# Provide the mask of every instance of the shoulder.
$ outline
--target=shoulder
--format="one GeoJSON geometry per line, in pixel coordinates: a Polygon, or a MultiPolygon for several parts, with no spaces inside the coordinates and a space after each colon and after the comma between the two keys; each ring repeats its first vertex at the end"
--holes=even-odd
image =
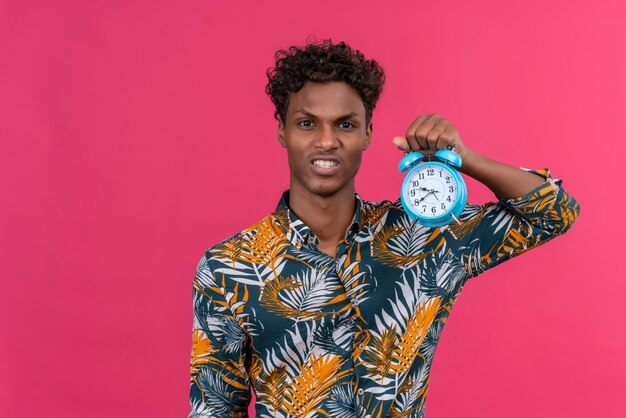
{"type": "Polygon", "coordinates": [[[204,257],[210,264],[217,262],[226,263],[236,261],[241,254],[242,249],[250,246],[252,241],[258,243],[261,241],[268,243],[274,240],[282,235],[277,214],[274,212],[268,214],[259,221],[236,233],[224,239],[205,250],[204,257]]]}

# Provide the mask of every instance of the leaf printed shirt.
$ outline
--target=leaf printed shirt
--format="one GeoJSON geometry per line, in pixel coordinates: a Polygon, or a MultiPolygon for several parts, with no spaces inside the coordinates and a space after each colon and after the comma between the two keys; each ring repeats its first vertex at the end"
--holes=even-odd
{"type": "Polygon", "coordinates": [[[194,319],[189,417],[246,417],[253,387],[256,397],[257,417],[423,417],[432,361],[441,332],[456,300],[466,281],[505,261],[534,248],[569,230],[577,218],[581,205],[563,189],[561,179],[553,179],[548,169],[528,170],[544,178],[545,182],[525,195],[479,205],[467,204],[457,222],[441,227],[426,227],[409,218],[399,200],[376,202],[364,200],[355,192],[356,210],[352,223],[333,257],[318,250],[319,238],[288,208],[289,190],[284,191],[275,210],[261,221],[208,249],[199,261],[193,284],[194,319]]]}

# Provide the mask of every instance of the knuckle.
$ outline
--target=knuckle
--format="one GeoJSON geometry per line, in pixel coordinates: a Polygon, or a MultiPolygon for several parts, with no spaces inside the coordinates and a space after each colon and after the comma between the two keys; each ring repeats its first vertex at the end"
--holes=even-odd
{"type": "Polygon", "coordinates": [[[420,138],[424,139],[428,133],[429,132],[428,130],[424,128],[420,128],[415,132],[415,136],[418,138],[420,138]]]}

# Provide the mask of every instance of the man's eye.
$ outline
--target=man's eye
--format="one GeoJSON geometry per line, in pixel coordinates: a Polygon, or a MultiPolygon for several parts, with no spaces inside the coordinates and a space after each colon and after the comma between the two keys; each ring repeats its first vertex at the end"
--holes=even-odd
{"type": "Polygon", "coordinates": [[[310,127],[312,123],[310,120],[304,120],[297,123],[300,125],[306,127],[310,127]]]}
{"type": "Polygon", "coordinates": [[[341,123],[341,125],[343,128],[347,128],[354,127],[354,124],[350,123],[352,122],[347,122],[345,121],[341,123]]]}

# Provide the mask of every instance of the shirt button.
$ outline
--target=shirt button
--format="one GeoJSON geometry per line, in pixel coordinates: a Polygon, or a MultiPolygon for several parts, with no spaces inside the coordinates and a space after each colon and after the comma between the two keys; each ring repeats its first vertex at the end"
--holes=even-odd
{"type": "Polygon", "coordinates": [[[361,389],[358,389],[357,393],[360,397],[361,396],[364,394],[364,389],[360,388],[361,389]]]}
{"type": "Polygon", "coordinates": [[[364,344],[360,343],[358,346],[359,349],[363,350],[364,346],[364,344]]]}

